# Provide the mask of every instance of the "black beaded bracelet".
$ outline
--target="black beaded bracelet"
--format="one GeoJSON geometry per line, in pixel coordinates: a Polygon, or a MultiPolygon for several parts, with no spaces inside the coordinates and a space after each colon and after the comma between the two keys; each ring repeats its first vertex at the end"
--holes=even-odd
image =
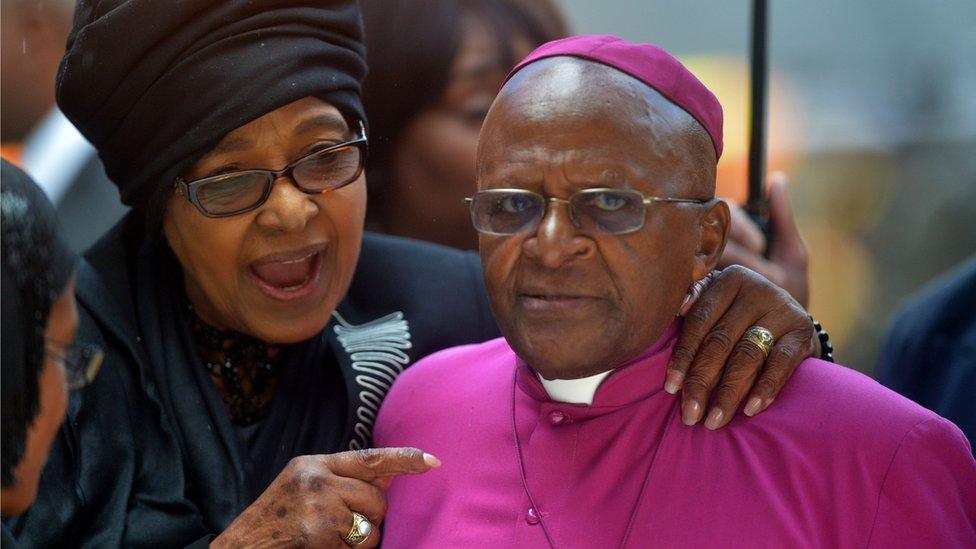
{"type": "Polygon", "coordinates": [[[825,361],[834,362],[833,357],[833,346],[829,340],[829,336],[820,323],[811,316],[810,319],[814,327],[821,346],[821,354],[820,358],[825,361]]]}

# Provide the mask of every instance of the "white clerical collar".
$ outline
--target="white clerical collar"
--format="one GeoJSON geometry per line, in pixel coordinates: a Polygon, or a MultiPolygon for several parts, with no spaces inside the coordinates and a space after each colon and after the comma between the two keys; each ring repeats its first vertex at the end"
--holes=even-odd
{"type": "Polygon", "coordinates": [[[602,382],[613,370],[609,370],[598,374],[580,379],[556,380],[548,380],[539,374],[539,379],[552,400],[565,403],[592,405],[595,393],[602,382]]]}

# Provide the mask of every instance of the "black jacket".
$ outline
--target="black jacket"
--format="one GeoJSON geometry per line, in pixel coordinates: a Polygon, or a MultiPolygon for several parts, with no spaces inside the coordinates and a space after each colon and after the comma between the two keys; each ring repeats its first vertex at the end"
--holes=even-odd
{"type": "Polygon", "coordinates": [[[878,378],[881,383],[954,422],[962,429],[976,453],[976,255],[928,285],[905,305],[895,318],[884,339],[878,364],[878,378]]]}
{"type": "MultiPolygon", "coordinates": [[[[26,546],[182,546],[220,532],[207,531],[197,507],[186,495],[185,467],[172,422],[162,405],[135,317],[132,262],[141,239],[141,219],[130,214],[89,250],[79,268],[77,283],[80,318],[78,340],[100,345],[107,353],[102,367],[93,384],[70,398],[67,420],[53,446],[35,505],[25,516],[3,521],[17,539],[26,546]]],[[[345,382],[347,409],[344,441],[337,451],[369,445],[374,416],[391,380],[403,367],[433,352],[451,346],[487,340],[499,335],[488,306],[477,255],[419,242],[367,233],[351,287],[326,331],[345,382]]]]}

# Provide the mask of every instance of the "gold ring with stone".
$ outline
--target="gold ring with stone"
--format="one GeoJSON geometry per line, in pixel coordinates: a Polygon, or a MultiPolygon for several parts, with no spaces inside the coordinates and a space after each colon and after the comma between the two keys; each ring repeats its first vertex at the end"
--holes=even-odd
{"type": "Polygon", "coordinates": [[[767,357],[772,349],[775,340],[771,331],[761,326],[753,326],[746,331],[743,337],[743,339],[757,346],[767,357]]]}
{"type": "Polygon", "coordinates": [[[351,546],[355,546],[364,543],[372,532],[373,528],[372,524],[363,514],[353,511],[353,522],[350,531],[343,538],[346,543],[351,546]]]}

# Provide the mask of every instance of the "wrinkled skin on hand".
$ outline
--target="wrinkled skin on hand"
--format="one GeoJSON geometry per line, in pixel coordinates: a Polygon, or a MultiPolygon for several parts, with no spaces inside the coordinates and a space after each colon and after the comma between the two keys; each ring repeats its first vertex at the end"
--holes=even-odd
{"type": "Polygon", "coordinates": [[[210,547],[349,547],[343,539],[353,525],[353,510],[366,516],[373,525],[373,532],[359,547],[367,548],[376,547],[380,540],[379,528],[387,509],[385,491],[393,477],[403,474],[419,474],[441,465],[437,459],[415,448],[379,448],[325,455],[311,455],[294,457],[267,489],[212,543],[210,547]]]}
{"type": "Polygon", "coordinates": [[[713,279],[688,311],[669,365],[665,389],[672,394],[682,390],[682,418],[685,424],[694,425],[706,417],[706,407],[710,407],[704,424],[710,429],[719,429],[730,422],[741,403],[746,402],[744,413],[750,417],[766,409],[805,358],[820,355],[820,344],[808,314],[789,293],[750,269],[736,265],[714,274],[713,279]],[[776,340],[767,358],[756,345],[741,339],[748,328],[758,325],[770,330],[776,340]]]}

